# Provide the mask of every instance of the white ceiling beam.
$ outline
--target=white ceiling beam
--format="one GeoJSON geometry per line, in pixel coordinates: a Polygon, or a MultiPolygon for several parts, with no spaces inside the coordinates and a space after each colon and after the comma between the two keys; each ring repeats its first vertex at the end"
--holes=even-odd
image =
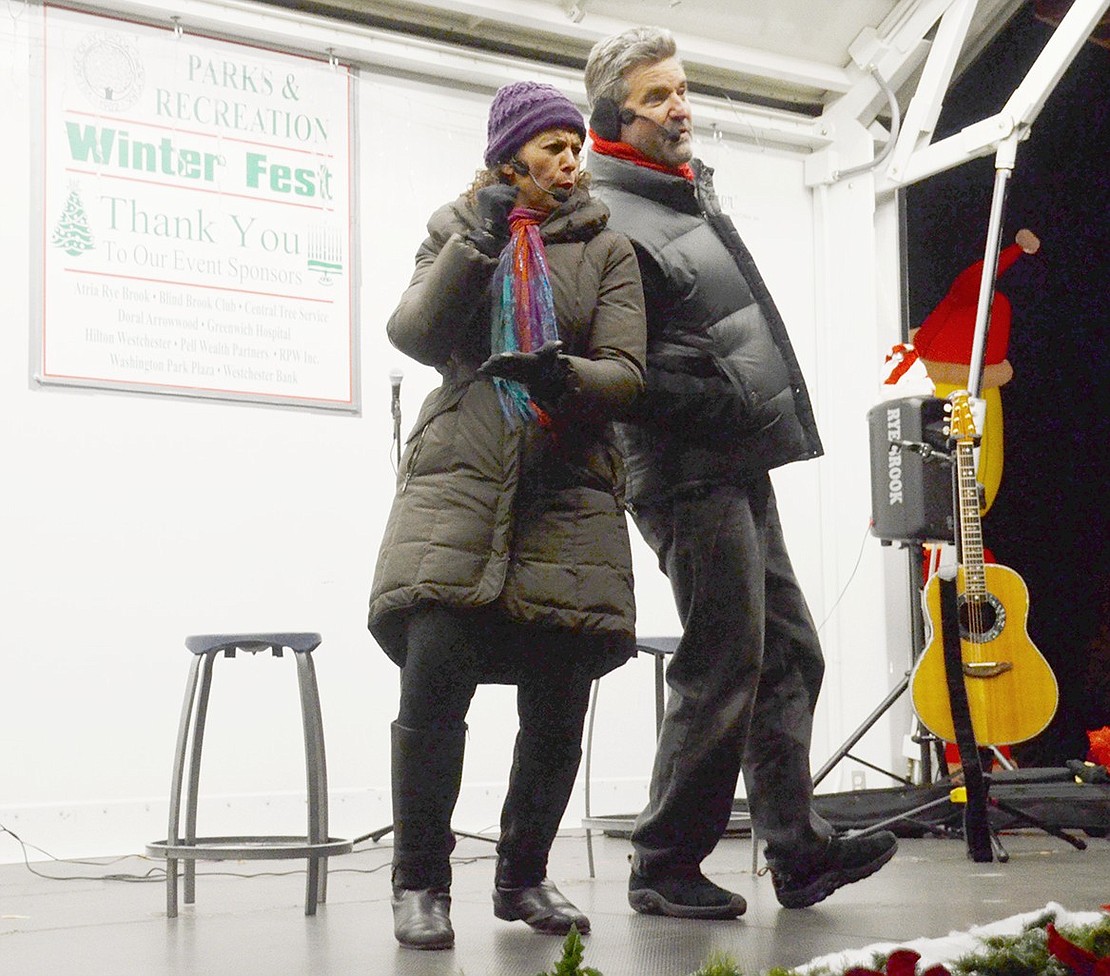
{"type": "Polygon", "coordinates": [[[1110,0],[1076,0],[1074,2],[1019,86],[1010,97],[1002,112],[1011,115],[1019,126],[1031,125],[1043,107],[1045,102],[1083,45],[1092,34],[1110,6],[1110,0]]]}
{"type": "MultiPolygon", "coordinates": [[[[818,91],[845,92],[851,85],[851,76],[845,69],[823,63],[714,41],[710,38],[674,32],[680,55],[686,62],[699,64],[739,76],[773,80],[808,87],[818,91]]],[[[563,36],[590,47],[599,40],[626,29],[635,23],[591,13],[587,5],[580,19],[573,21],[563,7],[548,0],[438,0],[434,3],[407,4],[411,7],[423,7],[430,11],[448,11],[475,20],[563,36]]]]}
{"type": "Polygon", "coordinates": [[[955,0],[943,13],[920,79],[907,111],[887,168],[889,177],[897,180],[914,151],[931,140],[940,111],[976,8],[976,0],[955,0]]]}
{"type": "Polygon", "coordinates": [[[885,110],[895,111],[877,78],[882,78],[888,89],[896,92],[918,68],[932,48],[925,39],[936,23],[955,3],[964,2],[974,7],[975,0],[906,0],[882,26],[884,33],[869,27],[864,29],[849,47],[856,77],[852,88],[827,106],[821,117],[833,142],[829,149],[806,160],[806,183],[811,186],[836,181],[841,171],[856,171],[870,159],[853,158],[852,148],[857,155],[861,145],[855,134],[859,127],[869,128],[879,144],[895,136],[875,124],[876,116],[885,110]]]}
{"type": "Polygon", "coordinates": [[[904,15],[884,34],[866,27],[848,49],[856,68],[852,87],[840,97],[830,101],[822,116],[833,125],[850,121],[868,125],[885,106],[879,87],[869,72],[873,68],[896,91],[915,70],[929,51],[925,37],[954,0],[914,0],[905,6],[904,15]]]}

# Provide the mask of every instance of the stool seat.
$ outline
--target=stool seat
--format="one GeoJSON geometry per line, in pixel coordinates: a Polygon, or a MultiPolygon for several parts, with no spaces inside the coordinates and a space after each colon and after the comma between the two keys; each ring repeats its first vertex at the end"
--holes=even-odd
{"type": "Polygon", "coordinates": [[[261,632],[257,633],[189,635],[184,646],[194,655],[189,672],[175,751],[167,838],[146,844],[148,854],[166,859],[167,917],[177,917],[177,861],[184,861],[184,900],[187,905],[195,901],[195,861],[306,858],[308,862],[305,915],[314,915],[318,904],[326,901],[327,858],[352,851],[353,841],[330,837],[328,830],[328,800],[323,731],[317,683],[311,653],[323,642],[320,634],[313,632],[261,632]],[[253,654],[269,649],[274,657],[282,657],[285,649],[293,650],[297,668],[305,752],[308,821],[305,835],[280,835],[197,837],[196,824],[201,756],[214,663],[219,656],[234,658],[239,650],[253,654]],[[183,788],[185,805],[184,830],[180,830],[183,788]]]}
{"type": "Polygon", "coordinates": [[[323,641],[319,633],[261,633],[259,634],[221,634],[193,635],[186,637],[185,644],[188,650],[195,654],[203,654],[213,651],[233,652],[238,649],[251,653],[255,653],[269,649],[277,656],[281,656],[282,649],[287,648],[299,653],[308,653],[316,649],[323,641]]]}
{"type": "Polygon", "coordinates": [[[149,855],[184,860],[262,860],[291,858],[322,857],[350,853],[354,843],[349,840],[330,838],[320,843],[307,843],[305,835],[268,835],[264,837],[245,836],[197,837],[194,844],[174,843],[160,840],[146,844],[146,849],[149,855]]]}

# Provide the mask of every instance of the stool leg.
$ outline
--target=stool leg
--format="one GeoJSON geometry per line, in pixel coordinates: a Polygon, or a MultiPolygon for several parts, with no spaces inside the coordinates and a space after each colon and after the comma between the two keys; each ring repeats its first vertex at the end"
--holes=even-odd
{"type": "MultiPolygon", "coordinates": [[[[591,782],[592,760],[592,747],[594,723],[600,681],[595,679],[592,685],[589,708],[589,716],[586,735],[586,746],[584,760],[584,808],[587,821],[591,816],[591,782]]],[[[591,828],[587,826],[585,832],[586,838],[589,878],[595,878],[595,863],[591,828]]]]}
{"type": "MultiPolygon", "coordinates": [[[[307,840],[309,844],[323,844],[328,838],[328,798],[323,731],[318,686],[310,651],[295,653],[297,663],[305,749],[308,817],[307,840]]],[[[327,858],[309,855],[307,870],[305,915],[315,915],[317,904],[326,902],[327,858]]]]}
{"type": "MultiPolygon", "coordinates": [[[[218,652],[213,651],[198,656],[203,658],[200,686],[196,704],[186,799],[185,845],[196,845],[196,822],[201,758],[207,711],[215,657],[218,652]]],[[[195,874],[196,862],[193,857],[185,862],[183,899],[186,904],[195,903],[195,874]]]]}
{"type": "Polygon", "coordinates": [[[661,652],[654,656],[655,713],[656,719],[656,737],[660,734],[665,712],[665,679],[664,656],[661,652]]]}
{"type": "MultiPolygon", "coordinates": [[[[201,656],[194,656],[189,670],[176,743],[170,793],[169,814],[167,833],[167,844],[177,845],[181,842],[179,833],[182,787],[192,713],[201,662],[201,656]]],[[[167,899],[167,917],[174,918],[178,915],[177,894],[177,858],[166,857],[167,899]]]]}

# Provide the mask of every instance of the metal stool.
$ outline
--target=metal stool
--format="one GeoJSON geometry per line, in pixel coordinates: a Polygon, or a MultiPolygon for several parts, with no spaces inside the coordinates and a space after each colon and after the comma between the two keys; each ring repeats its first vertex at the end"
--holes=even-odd
{"type": "Polygon", "coordinates": [[[184,903],[195,902],[195,861],[204,860],[308,858],[305,915],[315,915],[317,903],[326,902],[327,857],[351,852],[354,842],[328,836],[328,800],[323,730],[317,683],[311,653],[323,640],[318,633],[261,633],[257,634],[192,635],[184,643],[194,656],[189,672],[178,732],[171,789],[167,839],[145,845],[149,855],[166,858],[167,917],[177,917],[177,861],[184,861],[184,903]],[[286,647],[293,651],[297,666],[305,747],[308,819],[306,836],[258,836],[196,837],[196,819],[202,747],[214,661],[221,652],[231,659],[239,649],[253,654],[268,649],[279,658],[286,647]],[[189,757],[184,836],[180,832],[182,789],[187,753],[189,757]]]}
{"type": "MultiPolygon", "coordinates": [[[[584,762],[584,817],[582,821],[586,836],[589,877],[595,878],[595,868],[592,838],[592,829],[614,832],[622,836],[630,835],[637,813],[601,816],[593,815],[591,807],[591,785],[593,730],[600,680],[595,680],[592,687],[589,707],[584,762]]],[[[637,638],[637,652],[653,655],[654,661],[655,723],[655,734],[657,739],[661,728],[665,709],[665,657],[673,653],[679,641],[680,637],[637,638]]]]}

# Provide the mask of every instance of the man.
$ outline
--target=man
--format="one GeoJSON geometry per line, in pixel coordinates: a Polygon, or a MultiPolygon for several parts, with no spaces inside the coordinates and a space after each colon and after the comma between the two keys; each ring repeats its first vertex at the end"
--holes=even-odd
{"type": "Polygon", "coordinates": [[[806,388],[781,317],[744,243],[716,200],[710,169],[692,157],[690,108],[685,74],[669,31],[642,26],[603,40],[593,48],[586,67],[586,88],[592,111],[589,165],[594,192],[611,208],[610,226],[631,237],[641,266],[648,316],[647,391],[619,430],[628,463],[630,511],[670,580],[684,631],[668,669],[669,697],[645,808],[634,825],[629,900],[635,911],[686,918],[733,918],[746,911],[744,899],[706,879],[699,868],[727,828],[739,773],[743,771],[754,828],[763,840],[777,898],[786,907],[805,907],[874,872],[892,857],[898,844],[890,832],[843,840],[813,811],[809,753],[813,714],[824,667],[816,632],[784,545],[768,470],[823,453],[806,388]]]}

